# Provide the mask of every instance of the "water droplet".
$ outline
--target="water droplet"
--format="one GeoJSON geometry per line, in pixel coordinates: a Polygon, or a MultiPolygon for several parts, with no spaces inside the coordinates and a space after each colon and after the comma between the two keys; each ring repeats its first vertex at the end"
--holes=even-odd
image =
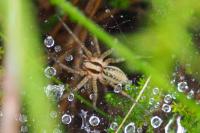
{"type": "Polygon", "coordinates": [[[110,9],[106,9],[105,11],[106,13],[110,13],[110,9]]]}
{"type": "Polygon", "coordinates": [[[89,112],[82,110],[81,109],[80,117],[81,115],[82,122],[81,129],[83,129],[87,132],[91,131],[90,130],[89,125],[86,119],[87,119],[87,113],[89,112]]]}
{"type": "Polygon", "coordinates": [[[90,43],[93,47],[94,46],[94,42],[92,41],[90,41],[90,43]]]}
{"type": "Polygon", "coordinates": [[[28,133],[28,127],[24,125],[22,125],[20,129],[21,133],[28,133]]]}
{"type": "Polygon", "coordinates": [[[149,111],[152,113],[155,109],[153,106],[151,107],[150,107],[149,111]]]}
{"type": "Polygon", "coordinates": [[[188,100],[189,99],[192,99],[194,96],[194,92],[195,91],[191,90],[190,91],[187,95],[188,100]]]}
{"type": "Polygon", "coordinates": [[[53,47],[54,45],[54,40],[52,36],[48,36],[44,39],[44,43],[47,48],[53,47]]]}
{"type": "Polygon", "coordinates": [[[117,130],[118,126],[118,123],[114,122],[113,121],[110,125],[110,129],[115,130],[117,130]]]}
{"type": "Polygon", "coordinates": [[[91,116],[89,119],[89,121],[90,125],[94,126],[98,126],[100,122],[100,119],[96,116],[91,116]]]}
{"type": "Polygon", "coordinates": [[[19,117],[19,121],[23,123],[27,122],[28,120],[27,121],[27,116],[23,114],[20,114],[19,117]]]}
{"type": "Polygon", "coordinates": [[[71,92],[68,96],[68,101],[70,101],[70,102],[74,100],[74,94],[72,93],[71,92]]]}
{"type": "Polygon", "coordinates": [[[175,83],[175,79],[174,79],[169,82],[172,84],[174,84],[175,83]]]}
{"type": "Polygon", "coordinates": [[[149,101],[150,106],[151,105],[155,103],[155,102],[154,98],[150,98],[149,101]]]}
{"type": "Polygon", "coordinates": [[[117,84],[114,89],[115,94],[116,93],[120,93],[122,90],[122,84],[117,84]]]}
{"type": "Polygon", "coordinates": [[[187,82],[179,82],[177,88],[179,92],[184,92],[189,89],[188,84],[187,86],[187,82]]]}
{"type": "Polygon", "coordinates": [[[75,80],[75,77],[73,75],[71,78],[70,76],[70,80],[75,80]]]}
{"type": "Polygon", "coordinates": [[[53,67],[47,66],[49,67],[45,68],[44,72],[46,77],[49,78],[50,78],[56,75],[56,69],[53,67]]]}
{"type": "Polygon", "coordinates": [[[167,113],[171,112],[171,106],[167,104],[163,104],[162,106],[162,110],[167,113]]]}
{"type": "Polygon", "coordinates": [[[57,53],[61,51],[62,49],[60,45],[56,45],[54,48],[55,52],[57,52],[57,53]]]}
{"type": "Polygon", "coordinates": [[[197,80],[194,78],[192,78],[192,82],[195,82],[197,80]]]}
{"type": "Polygon", "coordinates": [[[85,93],[86,91],[87,90],[83,88],[79,91],[81,91],[81,93],[85,93]]]}
{"type": "Polygon", "coordinates": [[[126,90],[131,90],[131,84],[126,84],[125,87],[126,90]]]}
{"type": "Polygon", "coordinates": [[[90,94],[89,96],[90,100],[93,100],[95,96],[95,94],[90,94]]]}
{"type": "Polygon", "coordinates": [[[164,100],[164,102],[168,104],[172,102],[172,96],[170,94],[166,94],[168,95],[165,95],[164,100]]]}
{"type": "Polygon", "coordinates": [[[163,122],[161,118],[157,116],[155,116],[151,118],[151,124],[153,127],[154,128],[158,128],[162,123],[163,122]]]}
{"type": "Polygon", "coordinates": [[[149,124],[145,121],[144,120],[143,126],[147,127],[148,125],[149,124]]]}
{"type": "Polygon", "coordinates": [[[66,125],[70,124],[72,120],[72,117],[68,114],[64,114],[62,117],[62,123],[66,125]]]}
{"type": "Polygon", "coordinates": [[[65,55],[65,60],[68,62],[73,60],[73,56],[71,55],[67,55],[66,57],[65,55]]]}
{"type": "Polygon", "coordinates": [[[172,98],[175,99],[176,99],[177,93],[175,92],[173,93],[172,94],[172,98]]]}
{"type": "Polygon", "coordinates": [[[55,111],[51,111],[50,113],[50,117],[54,119],[55,118],[57,117],[57,112],[55,111]]]}
{"type": "Polygon", "coordinates": [[[46,19],[45,18],[44,23],[48,23],[48,20],[46,19]]]}
{"type": "Polygon", "coordinates": [[[146,96],[141,96],[141,100],[145,100],[146,98],[146,96]]]}
{"type": "Polygon", "coordinates": [[[64,85],[61,84],[57,85],[53,85],[49,84],[45,89],[45,93],[47,97],[53,100],[54,99],[59,100],[63,94],[64,90],[65,90],[64,85]]]}
{"type": "Polygon", "coordinates": [[[156,95],[159,93],[159,88],[154,88],[153,90],[153,94],[156,95]]]}
{"type": "Polygon", "coordinates": [[[142,133],[143,131],[144,130],[140,127],[138,128],[137,129],[137,133],[142,133]]]}
{"type": "Polygon", "coordinates": [[[135,124],[133,122],[129,123],[129,124],[125,126],[124,133],[135,133],[135,124]]]}
{"type": "Polygon", "coordinates": [[[154,107],[156,109],[158,109],[160,106],[160,102],[157,102],[154,107]]]}

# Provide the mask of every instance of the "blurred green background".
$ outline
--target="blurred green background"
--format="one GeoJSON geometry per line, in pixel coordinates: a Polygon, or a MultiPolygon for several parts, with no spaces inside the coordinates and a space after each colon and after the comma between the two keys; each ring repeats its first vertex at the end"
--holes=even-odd
{"type": "MultiPolygon", "coordinates": [[[[197,49],[198,45],[194,43],[192,33],[199,31],[198,27],[200,18],[200,4],[198,0],[167,0],[155,0],[151,1],[152,9],[149,13],[145,28],[133,34],[130,33],[126,35],[127,41],[123,43],[120,39],[120,36],[114,37],[106,32],[99,26],[85,16],[83,14],[80,10],[73,6],[69,1],[61,0],[51,0],[52,5],[66,13],[70,17],[71,21],[75,22],[83,26],[92,34],[107,45],[107,46],[115,49],[118,56],[125,58],[128,69],[133,72],[140,72],[147,76],[151,76],[152,78],[151,84],[158,86],[165,91],[172,90],[176,91],[175,86],[171,86],[169,76],[172,73],[177,62],[182,65],[189,64],[192,66],[186,70],[188,73],[197,72],[199,73],[200,57],[197,49]],[[149,58],[139,58],[141,57],[151,57],[149,58]]],[[[41,47],[41,38],[36,21],[36,10],[33,6],[32,1],[22,0],[8,0],[6,1],[0,1],[0,36],[3,40],[5,49],[4,56],[7,63],[14,68],[14,76],[18,77],[20,91],[26,94],[21,96],[21,102],[25,105],[27,114],[34,122],[31,121],[32,127],[31,132],[41,132],[45,130],[48,133],[53,131],[59,120],[49,118],[48,114],[54,109],[55,105],[53,104],[45,97],[43,88],[47,82],[44,77],[43,70],[44,66],[46,63],[43,59],[43,47],[41,47]]],[[[195,111],[197,117],[200,119],[199,105],[195,104],[195,101],[187,101],[184,95],[180,95],[178,99],[191,109],[195,111]]],[[[196,79],[200,79],[200,75],[195,75],[196,79]]],[[[122,8],[126,7],[126,3],[123,4],[122,8]]]]}

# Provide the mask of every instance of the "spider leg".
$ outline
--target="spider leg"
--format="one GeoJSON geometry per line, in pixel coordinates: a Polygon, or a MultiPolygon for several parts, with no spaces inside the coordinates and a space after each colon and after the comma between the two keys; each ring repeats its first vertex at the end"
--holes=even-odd
{"type": "Polygon", "coordinates": [[[96,106],[98,95],[97,81],[98,80],[94,78],[92,79],[92,83],[94,94],[93,103],[93,107],[96,108],[96,106]]]}
{"type": "Polygon", "coordinates": [[[134,99],[128,94],[124,91],[122,91],[124,90],[120,91],[120,94],[128,98],[132,101],[134,101],[134,99]]]}
{"type": "Polygon", "coordinates": [[[83,85],[87,83],[90,78],[87,76],[85,77],[81,80],[79,84],[76,85],[75,89],[73,89],[73,92],[77,92],[83,85]]]}
{"type": "Polygon", "coordinates": [[[97,56],[99,56],[101,53],[98,40],[95,36],[94,38],[94,43],[96,51],[97,56]]]}
{"type": "Polygon", "coordinates": [[[119,63],[124,61],[124,59],[122,58],[115,59],[113,58],[109,58],[104,61],[106,64],[115,63],[119,63]]]}
{"type": "Polygon", "coordinates": [[[70,26],[66,26],[68,25],[64,23],[62,19],[58,16],[59,21],[61,22],[64,27],[73,38],[75,42],[77,42],[84,51],[87,56],[92,56],[92,54],[84,45],[76,36],[71,30],[69,27],[70,26]]]}
{"type": "Polygon", "coordinates": [[[71,73],[77,74],[83,76],[86,74],[84,73],[86,72],[82,71],[75,70],[65,65],[59,61],[55,59],[53,60],[57,63],[58,63],[59,66],[65,70],[71,73]]]}
{"type": "MultiPolygon", "coordinates": [[[[77,92],[82,86],[88,82],[89,78],[88,76],[87,76],[83,78],[78,85],[76,85],[75,89],[72,90],[72,92],[77,92]]],[[[63,100],[69,96],[69,93],[66,93],[62,96],[61,100],[63,100]]]]}
{"type": "Polygon", "coordinates": [[[110,55],[113,51],[113,49],[110,49],[106,51],[99,57],[102,59],[103,59],[110,55]]]}
{"type": "MultiPolygon", "coordinates": [[[[123,96],[126,97],[132,101],[134,101],[134,100],[130,95],[125,92],[126,91],[121,90],[119,93],[123,96]]],[[[113,84],[110,84],[114,89],[115,85],[113,84]]]]}
{"type": "MultiPolygon", "coordinates": [[[[124,91],[123,90],[119,92],[122,96],[126,97],[131,100],[134,101],[133,98],[124,91]]],[[[113,84],[108,83],[101,78],[99,78],[100,83],[103,84],[107,85],[108,84],[114,88],[116,86],[113,84]]]]}

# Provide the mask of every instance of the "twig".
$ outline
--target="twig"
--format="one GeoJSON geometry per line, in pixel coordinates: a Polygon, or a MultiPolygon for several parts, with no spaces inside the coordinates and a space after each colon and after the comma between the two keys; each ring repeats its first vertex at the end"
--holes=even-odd
{"type": "MultiPolygon", "coordinates": [[[[59,22],[53,29],[50,33],[50,36],[51,34],[54,38],[55,37],[61,28],[62,27],[62,23],[59,22]]],[[[74,0],[72,1],[73,5],[77,5],[79,1],[80,0],[74,0]]],[[[67,16],[63,16],[62,19],[64,21],[68,20],[67,19],[67,16]]]]}
{"type": "Polygon", "coordinates": [[[63,25],[64,27],[72,37],[73,38],[75,42],[77,42],[82,49],[83,49],[86,54],[86,55],[90,55],[93,54],[89,51],[87,49],[81,41],[71,30],[68,25],[65,24],[59,16],[57,16],[59,20],[63,25]]]}
{"type": "Polygon", "coordinates": [[[135,102],[133,104],[128,112],[122,122],[119,126],[115,133],[118,133],[127,119],[131,113],[135,106],[138,102],[143,93],[147,87],[147,86],[150,81],[151,77],[148,77],[148,78],[145,83],[142,89],[137,97],[135,102]]]}

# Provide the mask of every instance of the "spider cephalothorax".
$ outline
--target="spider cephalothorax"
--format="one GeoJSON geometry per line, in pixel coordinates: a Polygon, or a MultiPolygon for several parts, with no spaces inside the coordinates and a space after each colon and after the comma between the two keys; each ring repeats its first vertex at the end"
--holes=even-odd
{"type": "MultiPolygon", "coordinates": [[[[77,74],[84,78],[80,81],[73,90],[74,92],[78,91],[81,87],[89,82],[89,79],[92,83],[92,89],[94,93],[93,104],[95,107],[96,105],[98,95],[97,82],[98,81],[104,85],[109,85],[113,87],[113,88],[117,86],[119,84],[125,84],[129,82],[128,78],[127,77],[123,71],[117,67],[110,65],[110,64],[114,63],[118,63],[122,61],[123,61],[123,59],[119,59],[107,58],[112,52],[112,49],[110,49],[105,52],[101,53],[98,42],[96,38],[94,38],[94,45],[96,49],[96,52],[93,53],[86,48],[82,43],[73,33],[66,24],[63,23],[64,26],[67,30],[72,36],[76,42],[80,45],[84,52],[83,56],[83,60],[82,64],[80,68],[82,69],[78,70],[75,70],[65,65],[58,61],[56,61],[61,67],[71,73],[77,74]]],[[[120,93],[126,96],[128,95],[125,92],[121,91],[120,93]]]]}
{"type": "MultiPolygon", "coordinates": [[[[87,72],[87,74],[91,76],[91,78],[95,78],[100,80],[99,81],[104,83],[104,85],[106,81],[109,81],[110,83],[111,86],[111,82],[114,87],[116,84],[123,83],[127,83],[128,80],[126,76],[123,72],[123,71],[118,68],[114,66],[110,66],[110,63],[116,63],[122,61],[122,59],[120,59],[116,60],[111,58],[106,59],[104,58],[107,58],[100,55],[98,56],[93,56],[88,59],[87,57],[83,62],[82,69],[87,72]]],[[[110,54],[112,50],[109,50],[108,52],[107,50],[106,54],[110,54]]],[[[101,55],[104,55],[105,53],[104,54],[101,55]]]]}

